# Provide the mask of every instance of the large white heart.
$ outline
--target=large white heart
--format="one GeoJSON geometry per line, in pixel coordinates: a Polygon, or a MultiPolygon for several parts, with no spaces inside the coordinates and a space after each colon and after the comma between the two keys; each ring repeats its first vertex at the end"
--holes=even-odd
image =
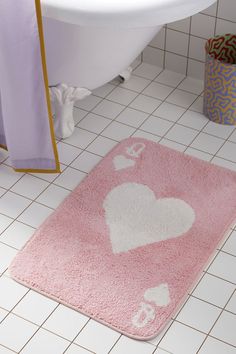
{"type": "Polygon", "coordinates": [[[152,190],[146,185],[134,183],[123,183],[110,191],[105,198],[103,205],[105,212],[106,222],[110,231],[110,237],[113,253],[125,252],[138,247],[180,236],[187,232],[193,224],[195,219],[195,213],[191,206],[181,199],[169,198],[156,199],[156,197],[152,190]]]}

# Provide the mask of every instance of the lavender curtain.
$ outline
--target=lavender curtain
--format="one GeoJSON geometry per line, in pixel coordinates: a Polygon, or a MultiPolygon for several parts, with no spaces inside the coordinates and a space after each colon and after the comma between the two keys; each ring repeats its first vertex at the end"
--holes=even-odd
{"type": "Polygon", "coordinates": [[[47,79],[45,67],[43,65],[45,59],[42,45],[40,6],[40,0],[0,0],[0,145],[7,147],[13,167],[17,170],[36,170],[39,172],[59,172],[59,167],[52,123],[52,117],[50,115],[50,105],[48,97],[47,79]]]}

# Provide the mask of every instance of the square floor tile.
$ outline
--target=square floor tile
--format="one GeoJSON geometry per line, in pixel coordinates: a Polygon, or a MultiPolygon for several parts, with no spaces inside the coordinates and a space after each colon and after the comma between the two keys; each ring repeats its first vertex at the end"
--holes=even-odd
{"type": "Polygon", "coordinates": [[[236,256],[236,231],[233,231],[223,247],[223,249],[224,251],[229,253],[235,256],[236,256]]]}
{"type": "Polygon", "coordinates": [[[174,141],[163,138],[162,140],[161,138],[160,144],[171,148],[176,150],[182,152],[186,149],[186,146],[178,143],[174,141]]]}
{"type": "Polygon", "coordinates": [[[161,136],[165,135],[169,129],[170,129],[173,124],[173,123],[155,116],[151,116],[141,125],[140,129],[161,136]]]}
{"type": "MultiPolygon", "coordinates": [[[[35,325],[16,316],[12,314],[9,314],[0,325],[0,343],[17,352],[21,350],[22,348],[33,335],[36,331],[38,327],[35,325]]],[[[35,352],[32,353],[36,354],[35,352]]]]}
{"type": "Polygon", "coordinates": [[[165,85],[163,85],[157,82],[153,82],[148,86],[147,86],[143,92],[143,94],[162,100],[166,99],[166,98],[173,90],[173,88],[165,85]]]}
{"type": "Polygon", "coordinates": [[[0,240],[10,246],[20,250],[30,238],[33,234],[35,230],[35,229],[29,226],[23,224],[17,221],[14,221],[2,234],[0,237],[0,240]]]}
{"type": "Polygon", "coordinates": [[[63,305],[59,305],[57,308],[47,320],[43,325],[44,328],[61,336],[67,339],[72,341],[85,325],[89,319],[88,317],[63,305]]]}
{"type": "Polygon", "coordinates": [[[235,154],[236,148],[236,144],[228,141],[221,147],[222,148],[218,151],[217,156],[218,156],[229,160],[233,162],[236,162],[236,152],[235,154]]]}
{"type": "Polygon", "coordinates": [[[220,148],[223,145],[224,141],[224,140],[218,138],[204,133],[200,133],[196,138],[191,145],[192,147],[206,152],[211,154],[215,154],[220,148]]]}
{"type": "MultiPolygon", "coordinates": [[[[1,308],[0,309],[0,322],[2,322],[5,317],[9,314],[9,312],[1,308]]],[[[1,350],[0,352],[1,354],[1,350]]]]}
{"type": "Polygon", "coordinates": [[[47,207],[42,205],[35,202],[34,202],[18,217],[18,221],[20,221],[35,228],[39,227],[45,220],[53,211],[53,209],[47,207]]]}
{"type": "Polygon", "coordinates": [[[180,84],[178,87],[180,89],[193,93],[200,95],[202,92],[204,88],[204,82],[195,78],[190,77],[186,77],[180,84]]]}
{"type": "Polygon", "coordinates": [[[11,167],[1,164],[0,167],[0,186],[6,189],[8,189],[15,183],[23,176],[23,173],[19,173],[14,171],[11,167]]]}
{"type": "Polygon", "coordinates": [[[147,343],[148,342],[134,340],[125,336],[121,336],[121,337],[118,341],[113,348],[110,353],[113,354],[136,353],[134,354],[152,354],[155,348],[156,347],[151,344],[147,343]]]}
{"type": "Polygon", "coordinates": [[[87,149],[87,151],[97,154],[101,156],[105,156],[117,143],[117,142],[112,140],[105,137],[100,136],[96,138],[92,144],[91,143],[87,149]]]}
{"type": "Polygon", "coordinates": [[[99,97],[92,95],[89,96],[81,100],[76,101],[75,106],[84,110],[89,111],[93,109],[102,99],[99,97]]]}
{"type": "Polygon", "coordinates": [[[216,155],[212,160],[213,161],[210,161],[216,165],[230,169],[234,171],[236,171],[236,163],[226,160],[222,158],[217,157],[216,155]]]}
{"type": "Polygon", "coordinates": [[[9,311],[11,311],[13,307],[17,304],[28,291],[28,289],[10,278],[6,276],[2,275],[0,278],[0,307],[1,307],[9,311]]]}
{"type": "Polygon", "coordinates": [[[85,151],[75,159],[71,165],[73,167],[82,171],[86,173],[89,173],[98,163],[101,159],[101,157],[92,153],[85,151]]]}
{"type": "Polygon", "coordinates": [[[116,118],[119,113],[126,107],[124,106],[114,102],[109,101],[104,99],[92,112],[107,118],[112,119],[116,118]]]}
{"type": "Polygon", "coordinates": [[[144,78],[133,75],[132,75],[130,79],[127,81],[121,84],[120,83],[120,87],[126,88],[137,92],[141,92],[146,87],[150,84],[150,80],[148,80],[144,78]]]}
{"type": "Polygon", "coordinates": [[[117,141],[120,141],[126,138],[127,138],[134,133],[135,129],[135,128],[122,124],[118,122],[113,122],[100,134],[103,136],[113,139],[117,141]]]}
{"type": "Polygon", "coordinates": [[[66,165],[68,165],[80,154],[82,150],[78,148],[68,144],[62,143],[64,142],[59,142],[57,145],[57,146],[59,157],[60,162],[66,165]]]}
{"type": "Polygon", "coordinates": [[[155,110],[156,111],[152,114],[159,117],[164,118],[170,121],[176,122],[183,114],[183,113],[187,110],[183,108],[170,103],[164,102],[155,110]]]}
{"type": "Polygon", "coordinates": [[[218,317],[221,311],[220,309],[203,301],[197,299],[192,297],[190,297],[178,315],[177,320],[203,332],[208,333],[211,328],[218,317]]]}
{"type": "Polygon", "coordinates": [[[66,349],[69,345],[70,343],[66,340],[47,331],[43,329],[39,329],[39,330],[24,348],[21,353],[24,354],[63,354],[66,349]]]}
{"type": "Polygon", "coordinates": [[[63,200],[69,195],[70,191],[67,190],[61,187],[51,184],[37,199],[36,201],[45,205],[53,209],[56,209],[63,200]]]}
{"type": "Polygon", "coordinates": [[[169,70],[165,70],[157,76],[155,80],[156,81],[163,84],[174,87],[178,86],[178,85],[185,77],[183,74],[175,72],[169,70]]]}
{"type": "Polygon", "coordinates": [[[160,142],[158,141],[162,138],[156,135],[151,134],[141,130],[138,130],[131,136],[136,137],[142,138],[153,141],[154,142],[160,142]]]}
{"type": "Polygon", "coordinates": [[[142,63],[134,70],[134,74],[148,79],[153,80],[159,73],[163,71],[163,69],[164,68],[153,65],[152,65],[148,63],[142,63]]]}
{"type": "MultiPolygon", "coordinates": [[[[65,354],[91,354],[92,352],[85,349],[75,344],[73,344],[66,350],[65,354]]],[[[1,351],[0,353],[1,354],[1,351]]]]}
{"type": "Polygon", "coordinates": [[[86,175],[84,172],[79,171],[76,169],[68,167],[68,168],[63,171],[59,177],[58,176],[54,182],[54,184],[58,185],[67,189],[72,190],[83,180],[86,175]]]}
{"type": "Polygon", "coordinates": [[[182,124],[191,128],[192,128],[196,129],[200,131],[208,122],[207,118],[202,114],[200,113],[188,110],[188,111],[184,113],[182,117],[179,119],[178,124],[182,124]]]}
{"type": "Polygon", "coordinates": [[[152,113],[162,102],[161,100],[157,99],[147,96],[140,94],[129,106],[132,108],[148,113],[152,113]]]}
{"type": "Polygon", "coordinates": [[[235,348],[214,338],[210,337],[209,336],[206,340],[198,353],[199,354],[235,354],[235,348]]]}
{"type": "Polygon", "coordinates": [[[137,97],[138,94],[130,90],[120,87],[116,87],[107,97],[107,99],[112,101],[123,105],[127,105],[132,101],[133,101],[135,97],[137,97]]]}
{"type": "MultiPolygon", "coordinates": [[[[1,215],[0,213],[0,235],[13,221],[13,219],[4,215],[1,215]]],[[[1,237],[0,239],[1,241],[1,237]]]]}
{"type": "MultiPolygon", "coordinates": [[[[233,133],[230,135],[229,140],[236,143],[236,128],[233,133]]],[[[235,128],[236,127],[234,126],[230,128],[234,128],[233,127],[235,128]]]]}
{"type": "Polygon", "coordinates": [[[46,189],[49,184],[49,183],[43,180],[28,174],[26,174],[11,188],[11,192],[12,191],[30,199],[35,199],[42,191],[46,189]]]}
{"type": "Polygon", "coordinates": [[[93,113],[89,113],[77,126],[81,128],[85,129],[94,133],[99,134],[109,123],[110,125],[110,119],[108,119],[93,113]]]}
{"type": "Polygon", "coordinates": [[[229,344],[236,346],[236,338],[235,334],[236,322],[236,315],[232,314],[228,312],[224,311],[221,315],[220,317],[213,328],[210,333],[210,335],[215,337],[229,344]]]}
{"type": "Polygon", "coordinates": [[[193,111],[200,112],[198,113],[203,113],[203,97],[201,96],[199,96],[190,107],[189,109],[193,111]]]}
{"type": "Polygon", "coordinates": [[[17,252],[16,250],[11,247],[0,242],[0,274],[4,272],[8,267],[15,256],[17,252]]]}
{"type": "Polygon", "coordinates": [[[32,202],[30,200],[18,195],[13,193],[9,191],[4,195],[0,198],[0,213],[2,213],[10,217],[15,218],[32,202]]]}
{"type": "Polygon", "coordinates": [[[17,305],[13,310],[13,313],[25,319],[38,325],[41,325],[56,307],[58,303],[32,290],[31,289],[17,305]]]}
{"type": "Polygon", "coordinates": [[[222,124],[215,123],[211,121],[210,120],[203,130],[203,132],[225,139],[227,139],[233,131],[235,128],[235,126],[222,125],[222,124]]]}
{"type": "Polygon", "coordinates": [[[184,91],[177,89],[171,93],[166,100],[167,102],[178,105],[185,108],[189,108],[192,104],[197,98],[198,96],[194,94],[184,91]]]}
{"type": "Polygon", "coordinates": [[[93,133],[86,130],[82,129],[76,127],[73,133],[69,138],[65,139],[65,142],[74,146],[84,149],[95,139],[97,135],[93,133]]]}
{"type": "Polygon", "coordinates": [[[166,135],[166,138],[177,142],[182,144],[189,145],[194,139],[198,133],[198,131],[192,129],[187,127],[176,124],[175,124],[166,135]]]}
{"type": "Polygon", "coordinates": [[[106,354],[109,352],[120,336],[121,335],[117,332],[91,319],[88,323],[80,333],[75,340],[75,344],[76,343],[98,354],[106,354]]]}
{"type": "Polygon", "coordinates": [[[227,310],[235,314],[236,316],[236,292],[235,292],[228,303],[226,307],[226,311],[227,310]]]}
{"type": "Polygon", "coordinates": [[[209,274],[205,274],[194,291],[193,290],[193,295],[201,299],[220,307],[223,308],[229,299],[231,295],[234,290],[234,285],[221,279],[216,277],[209,274]]]}
{"type": "Polygon", "coordinates": [[[115,86],[109,83],[106,84],[93,90],[93,95],[98,96],[102,98],[105,98],[115,87],[115,86]]]}
{"type": "Polygon", "coordinates": [[[148,114],[134,109],[128,107],[123,111],[121,113],[116,119],[116,121],[118,121],[124,124],[126,124],[136,128],[139,127],[148,116],[148,114]]]}
{"type": "Polygon", "coordinates": [[[74,106],[74,110],[73,115],[75,125],[79,123],[88,113],[86,110],[81,109],[74,106]]]}
{"type": "Polygon", "coordinates": [[[187,154],[192,156],[209,162],[212,159],[212,155],[209,154],[205,152],[195,149],[191,147],[188,147],[185,152],[187,154]]]}
{"type": "Polygon", "coordinates": [[[15,352],[14,352],[9,349],[7,349],[7,348],[0,345],[0,354],[15,354],[15,352]]]}
{"type": "Polygon", "coordinates": [[[227,254],[222,252],[219,252],[219,253],[211,265],[208,270],[208,273],[215,275],[219,277],[235,284],[236,282],[236,271],[235,273],[236,265],[236,257],[227,254]]]}
{"type": "Polygon", "coordinates": [[[155,352],[152,354],[174,354],[169,352],[168,352],[160,348],[157,348],[155,352]]]}

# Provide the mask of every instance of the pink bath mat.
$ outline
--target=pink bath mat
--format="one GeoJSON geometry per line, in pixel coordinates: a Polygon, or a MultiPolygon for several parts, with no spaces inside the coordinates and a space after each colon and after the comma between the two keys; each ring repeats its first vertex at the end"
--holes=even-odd
{"type": "Polygon", "coordinates": [[[19,282],[93,318],[133,338],[146,340],[156,336],[183,301],[229,228],[236,220],[236,173],[183,154],[150,141],[138,138],[131,138],[123,141],[114,148],[63,202],[35,233],[23,250],[19,252],[10,267],[11,276],[19,282]]]}

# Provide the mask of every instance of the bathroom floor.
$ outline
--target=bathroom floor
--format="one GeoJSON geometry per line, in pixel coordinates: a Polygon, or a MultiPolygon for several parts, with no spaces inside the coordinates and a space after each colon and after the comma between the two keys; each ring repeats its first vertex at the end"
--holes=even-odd
{"type": "Polygon", "coordinates": [[[127,83],[121,84],[116,80],[94,91],[94,94],[83,101],[78,102],[75,111],[76,128],[72,137],[58,143],[58,149],[63,171],[61,175],[45,174],[23,174],[13,172],[6,152],[0,149],[0,354],[20,353],[25,354],[150,354],[236,354],[236,338],[235,334],[236,322],[236,230],[231,230],[227,239],[215,253],[212,261],[203,273],[197,285],[182,308],[158,337],[148,342],[141,342],[130,339],[84,316],[26,288],[11,280],[8,275],[7,268],[12,259],[42,222],[86,175],[101,158],[119,141],[130,136],[144,137],[189,154],[236,171],[236,128],[228,126],[221,126],[208,121],[202,114],[202,100],[203,82],[198,80],[143,63],[136,68],[131,79],[127,83]]]}

